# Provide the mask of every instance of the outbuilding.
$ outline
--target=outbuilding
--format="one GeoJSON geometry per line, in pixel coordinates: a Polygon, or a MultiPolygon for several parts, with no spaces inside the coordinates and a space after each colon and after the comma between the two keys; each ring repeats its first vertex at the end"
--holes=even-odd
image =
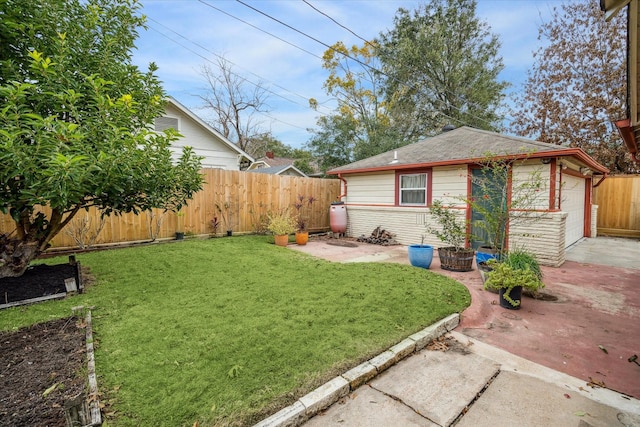
{"type": "MultiPolygon", "coordinates": [[[[565,147],[463,126],[413,144],[330,170],[328,174],[337,175],[342,182],[340,199],[344,202],[348,213],[347,234],[352,236],[369,235],[378,225],[395,234],[397,241],[403,244],[425,243],[437,246],[444,245],[425,229],[433,223],[428,209],[435,200],[441,200],[445,206],[453,208],[466,223],[470,235],[476,235],[473,208],[463,200],[485,195],[474,194],[473,179],[489,156],[495,159],[507,160],[510,168],[506,197],[512,197],[511,190],[515,184],[533,174],[541,177],[542,184],[535,199],[524,212],[532,220],[524,224],[514,224],[507,230],[509,247],[524,248],[536,254],[541,264],[559,266],[565,262],[565,249],[584,237],[596,237],[597,206],[592,204],[592,189],[605,179],[608,170],[579,148],[565,147]]],[[[468,246],[476,248],[482,242],[468,239],[468,246]]]]}

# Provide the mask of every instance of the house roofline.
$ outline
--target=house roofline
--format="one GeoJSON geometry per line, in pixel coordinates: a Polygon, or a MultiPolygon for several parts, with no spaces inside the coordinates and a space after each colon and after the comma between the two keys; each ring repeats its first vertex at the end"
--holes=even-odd
{"type": "Polygon", "coordinates": [[[218,131],[195,114],[185,106],[171,96],[167,96],[167,101],[201,126],[207,131],[213,134],[229,147],[235,151],[239,154],[247,158],[251,162],[255,162],[255,159],[232,142],[218,131]]]}
{"type": "Polygon", "coordinates": [[[632,127],[630,119],[623,119],[615,122],[618,131],[634,161],[640,163],[638,143],[636,136],[636,132],[640,132],[640,126],[632,127]]]}
{"type": "MultiPolygon", "coordinates": [[[[396,164],[366,168],[362,168],[347,170],[330,170],[326,172],[329,175],[340,175],[360,173],[404,170],[434,167],[451,166],[465,164],[474,164],[481,163],[486,160],[486,157],[476,157],[478,158],[460,159],[456,159],[443,161],[423,163],[413,163],[400,165],[396,164]]],[[[497,156],[500,159],[523,160],[529,159],[559,157],[568,157],[572,156],[576,157],[581,161],[595,173],[605,175],[609,173],[608,169],[601,165],[589,156],[580,148],[564,148],[559,150],[554,150],[524,154],[497,156]]]]}

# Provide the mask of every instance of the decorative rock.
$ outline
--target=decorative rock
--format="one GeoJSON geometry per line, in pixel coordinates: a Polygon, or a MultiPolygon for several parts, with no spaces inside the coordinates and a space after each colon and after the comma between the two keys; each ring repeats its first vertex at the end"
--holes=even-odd
{"type": "Polygon", "coordinates": [[[353,390],[373,378],[377,375],[377,371],[376,367],[369,362],[365,362],[342,374],[342,377],[348,381],[350,386],[350,389],[353,390]]]}
{"type": "Polygon", "coordinates": [[[310,417],[316,414],[320,411],[328,407],[342,397],[348,394],[350,390],[348,381],[341,377],[336,377],[298,400],[306,407],[305,416],[310,417]]]}
{"type": "Polygon", "coordinates": [[[394,365],[398,361],[397,354],[389,350],[388,350],[369,360],[370,363],[375,366],[379,374],[380,373],[385,370],[394,365]]]}
{"type": "Polygon", "coordinates": [[[301,424],[305,419],[306,408],[300,401],[296,401],[295,403],[283,409],[258,423],[253,427],[293,427],[301,424]]]}
{"type": "Polygon", "coordinates": [[[413,340],[408,338],[390,348],[389,350],[396,354],[398,361],[404,358],[415,351],[416,347],[416,342],[413,340]]]}

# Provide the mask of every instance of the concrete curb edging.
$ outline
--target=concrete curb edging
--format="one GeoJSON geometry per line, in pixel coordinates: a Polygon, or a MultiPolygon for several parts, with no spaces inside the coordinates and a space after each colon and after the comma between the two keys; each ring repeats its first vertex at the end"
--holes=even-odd
{"type": "Polygon", "coordinates": [[[357,366],[319,387],[301,398],[293,404],[283,409],[258,423],[253,427],[293,427],[298,426],[328,407],[401,360],[418,351],[423,349],[429,342],[454,329],[459,324],[459,314],[455,313],[412,335],[375,357],[357,366]]]}

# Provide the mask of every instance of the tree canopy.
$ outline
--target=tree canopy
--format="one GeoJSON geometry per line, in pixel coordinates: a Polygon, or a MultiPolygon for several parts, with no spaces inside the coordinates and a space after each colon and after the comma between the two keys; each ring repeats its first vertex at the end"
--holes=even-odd
{"type": "Polygon", "coordinates": [[[378,40],[378,53],[385,78],[385,98],[395,126],[400,129],[405,138],[411,141],[438,133],[446,123],[456,126],[464,125],[487,130],[500,130],[501,117],[497,113],[503,99],[507,83],[497,78],[504,66],[498,52],[500,45],[497,35],[491,33],[488,24],[476,17],[476,0],[434,0],[417,8],[413,12],[400,8],[396,14],[393,28],[381,34],[378,40]]]}
{"type": "Polygon", "coordinates": [[[433,0],[411,12],[402,8],[397,11],[393,28],[380,34],[376,40],[348,48],[339,42],[326,51],[323,58],[323,67],[330,72],[324,86],[327,94],[337,99],[338,106],[334,114],[318,118],[318,128],[307,145],[326,167],[333,167],[375,155],[439,133],[445,124],[465,125],[488,130],[499,130],[501,119],[497,112],[500,107],[507,84],[498,80],[498,74],[503,69],[502,60],[498,55],[499,42],[496,36],[490,33],[488,26],[476,16],[476,2],[472,0],[433,0]]]}
{"type": "Polygon", "coordinates": [[[165,96],[152,64],[144,74],[130,62],[138,28],[145,23],[139,12],[139,3],[134,0],[1,0],[0,5],[0,63],[0,211],[10,214],[16,225],[15,232],[0,234],[0,277],[22,274],[29,262],[48,247],[50,241],[80,210],[95,207],[105,214],[140,211],[153,208],[178,209],[202,186],[199,160],[190,149],[185,149],[176,165],[173,161],[169,144],[179,136],[173,131],[158,133],[153,131],[153,121],[163,113],[165,96]]]}
{"type": "Polygon", "coordinates": [[[551,20],[541,25],[539,29],[539,40],[545,41],[535,54],[536,61],[528,76],[522,95],[517,98],[513,113],[513,130],[519,135],[554,144],[581,148],[614,173],[627,173],[637,171],[637,167],[627,153],[613,122],[625,115],[626,79],[626,18],[624,14],[619,14],[607,23],[596,1],[583,2],[570,2],[554,8],[551,20]]]}

